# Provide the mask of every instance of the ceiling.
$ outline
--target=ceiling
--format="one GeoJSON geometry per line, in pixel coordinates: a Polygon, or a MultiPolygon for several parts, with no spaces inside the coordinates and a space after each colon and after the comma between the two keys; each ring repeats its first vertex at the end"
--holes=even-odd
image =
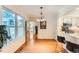
{"type": "MultiPolygon", "coordinates": [[[[19,14],[20,14],[25,17],[31,18],[35,18],[40,17],[40,7],[41,5],[7,5],[4,7],[6,7],[14,11],[19,14]]],[[[45,16],[46,17],[50,16],[51,17],[54,15],[63,15],[63,14],[72,10],[77,7],[79,6],[73,5],[42,5],[44,8],[43,7],[44,12],[43,12],[45,16]]]]}
{"type": "Polygon", "coordinates": [[[68,17],[73,18],[71,17],[79,18],[79,7],[78,7],[74,9],[70,12],[65,15],[65,17],[68,17]]]}

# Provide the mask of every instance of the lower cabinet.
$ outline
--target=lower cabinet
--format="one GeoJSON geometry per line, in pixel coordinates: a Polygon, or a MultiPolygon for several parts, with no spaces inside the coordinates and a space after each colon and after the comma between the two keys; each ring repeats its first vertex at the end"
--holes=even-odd
{"type": "Polygon", "coordinates": [[[57,40],[62,43],[65,43],[65,37],[59,36],[57,36],[57,40]]]}
{"type": "Polygon", "coordinates": [[[66,48],[70,51],[74,53],[79,53],[79,45],[77,44],[72,43],[68,41],[67,42],[66,48]]]}

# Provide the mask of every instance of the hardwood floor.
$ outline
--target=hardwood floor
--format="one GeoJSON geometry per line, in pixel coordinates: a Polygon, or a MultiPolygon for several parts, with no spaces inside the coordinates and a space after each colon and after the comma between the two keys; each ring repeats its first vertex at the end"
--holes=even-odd
{"type": "Polygon", "coordinates": [[[21,53],[56,53],[63,52],[64,49],[58,45],[56,41],[55,40],[51,40],[50,39],[46,40],[37,40],[33,43],[29,44],[31,43],[26,44],[24,48],[19,52],[21,53]]]}

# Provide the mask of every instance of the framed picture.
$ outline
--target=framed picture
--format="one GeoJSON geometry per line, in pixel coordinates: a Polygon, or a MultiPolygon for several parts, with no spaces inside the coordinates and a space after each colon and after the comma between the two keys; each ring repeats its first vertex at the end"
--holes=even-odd
{"type": "Polygon", "coordinates": [[[45,21],[41,21],[40,24],[40,29],[46,29],[47,22],[45,21]]]}

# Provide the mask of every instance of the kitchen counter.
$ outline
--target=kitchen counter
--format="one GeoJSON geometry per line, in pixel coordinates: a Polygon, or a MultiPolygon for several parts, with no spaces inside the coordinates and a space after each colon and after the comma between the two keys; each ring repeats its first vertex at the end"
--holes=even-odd
{"type": "Polygon", "coordinates": [[[66,48],[66,44],[63,44],[62,42],[62,44],[56,40],[59,46],[64,48],[68,53],[74,53],[70,51],[66,48]]]}
{"type": "Polygon", "coordinates": [[[70,36],[75,38],[78,39],[79,39],[79,34],[75,34],[77,33],[73,34],[69,34],[70,36]]]}
{"type": "MultiPolygon", "coordinates": [[[[76,33],[70,34],[72,33],[63,33],[63,37],[65,37],[65,40],[75,44],[79,45],[79,35],[76,33]]],[[[72,53],[74,52],[68,50],[66,47],[67,43],[63,44],[62,46],[67,52],[72,53]]]]}
{"type": "Polygon", "coordinates": [[[64,35],[66,39],[66,41],[68,41],[72,43],[78,44],[79,46],[79,35],[75,33],[73,34],[69,34],[65,33],[64,35]]]}

